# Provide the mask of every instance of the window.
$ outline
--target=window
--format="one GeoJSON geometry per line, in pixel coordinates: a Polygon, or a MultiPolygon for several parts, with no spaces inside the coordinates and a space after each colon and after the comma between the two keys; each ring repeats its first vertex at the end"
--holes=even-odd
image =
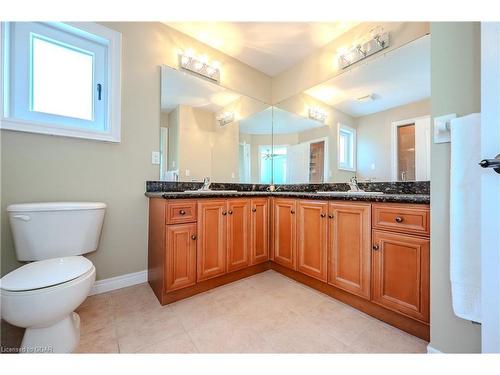
{"type": "Polygon", "coordinates": [[[4,97],[1,110],[2,118],[1,128],[5,129],[117,142],[120,141],[120,72],[121,41],[119,33],[97,24],[89,23],[68,24],[52,22],[13,22],[3,24],[2,33],[2,82],[4,97]]]}
{"type": "Polygon", "coordinates": [[[354,171],[356,170],[356,130],[348,126],[339,123],[338,130],[338,168],[343,170],[354,171]]]}

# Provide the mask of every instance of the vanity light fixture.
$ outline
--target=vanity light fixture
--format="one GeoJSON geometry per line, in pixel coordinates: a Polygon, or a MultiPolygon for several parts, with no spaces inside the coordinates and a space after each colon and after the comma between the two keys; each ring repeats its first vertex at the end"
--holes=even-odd
{"type": "Polygon", "coordinates": [[[388,32],[384,32],[382,27],[379,26],[371,30],[369,39],[366,41],[358,43],[350,48],[345,52],[341,53],[339,57],[339,63],[341,68],[344,69],[386,48],[390,46],[389,34],[388,32]]]}
{"type": "Polygon", "coordinates": [[[195,55],[193,49],[189,49],[184,51],[179,54],[179,64],[182,69],[190,71],[214,81],[219,82],[220,80],[220,64],[216,61],[209,62],[207,55],[197,56],[195,55]]]}
{"type": "Polygon", "coordinates": [[[235,117],[235,116],[234,112],[224,112],[217,116],[217,121],[218,121],[220,126],[223,127],[234,121],[235,117]]]}
{"type": "Polygon", "coordinates": [[[326,120],[327,116],[327,112],[319,108],[315,107],[310,107],[308,113],[310,119],[324,123],[326,120]]]}

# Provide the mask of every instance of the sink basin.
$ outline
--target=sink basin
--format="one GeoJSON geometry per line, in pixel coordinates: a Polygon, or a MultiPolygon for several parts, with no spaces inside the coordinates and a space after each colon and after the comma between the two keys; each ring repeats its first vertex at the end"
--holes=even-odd
{"type": "Polygon", "coordinates": [[[183,192],[188,193],[193,193],[204,194],[208,193],[208,194],[212,193],[216,194],[221,193],[237,193],[237,190],[186,190],[183,192]]]}
{"type": "Polygon", "coordinates": [[[360,196],[367,195],[382,195],[385,193],[381,192],[375,192],[371,191],[367,192],[362,192],[344,191],[318,191],[315,193],[321,194],[340,195],[346,194],[353,195],[362,195],[360,196]]]}

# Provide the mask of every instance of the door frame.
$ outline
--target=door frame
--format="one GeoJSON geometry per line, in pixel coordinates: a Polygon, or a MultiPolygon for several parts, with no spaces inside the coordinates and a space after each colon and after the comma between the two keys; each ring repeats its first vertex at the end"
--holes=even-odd
{"type": "MultiPolygon", "coordinates": [[[[500,245],[500,199],[498,192],[500,185],[500,176],[491,169],[487,168],[482,171],[481,178],[481,292],[481,336],[483,353],[500,353],[500,300],[497,295],[500,288],[500,245]]],[[[481,22],[481,158],[492,158],[500,152],[500,22],[481,22]]]]}

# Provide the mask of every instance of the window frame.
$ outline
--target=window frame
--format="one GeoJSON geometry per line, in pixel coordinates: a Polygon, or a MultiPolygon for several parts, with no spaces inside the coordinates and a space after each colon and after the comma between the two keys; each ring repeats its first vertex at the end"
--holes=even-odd
{"type": "Polygon", "coordinates": [[[356,172],[357,168],[357,132],[355,128],[339,123],[338,122],[337,141],[337,165],[339,170],[349,171],[352,172],[356,172]],[[350,161],[349,165],[340,162],[340,150],[341,132],[350,133],[350,143],[351,147],[350,148],[351,154],[350,161]]]}
{"type": "MultiPolygon", "coordinates": [[[[11,77],[9,67],[11,56],[10,34],[11,22],[1,22],[0,27],[0,87],[4,98],[0,102],[0,129],[59,136],[78,138],[119,143],[121,139],[121,33],[98,24],[90,22],[70,22],[66,23],[54,22],[42,22],[41,24],[57,29],[77,37],[104,44],[106,48],[104,56],[107,66],[105,71],[106,75],[104,82],[106,86],[104,92],[106,102],[105,104],[106,110],[104,116],[105,131],[78,128],[68,120],[68,126],[55,121],[44,122],[16,117],[11,113],[10,92],[11,77]]],[[[61,115],[61,119],[66,118],[61,115]]]]}

